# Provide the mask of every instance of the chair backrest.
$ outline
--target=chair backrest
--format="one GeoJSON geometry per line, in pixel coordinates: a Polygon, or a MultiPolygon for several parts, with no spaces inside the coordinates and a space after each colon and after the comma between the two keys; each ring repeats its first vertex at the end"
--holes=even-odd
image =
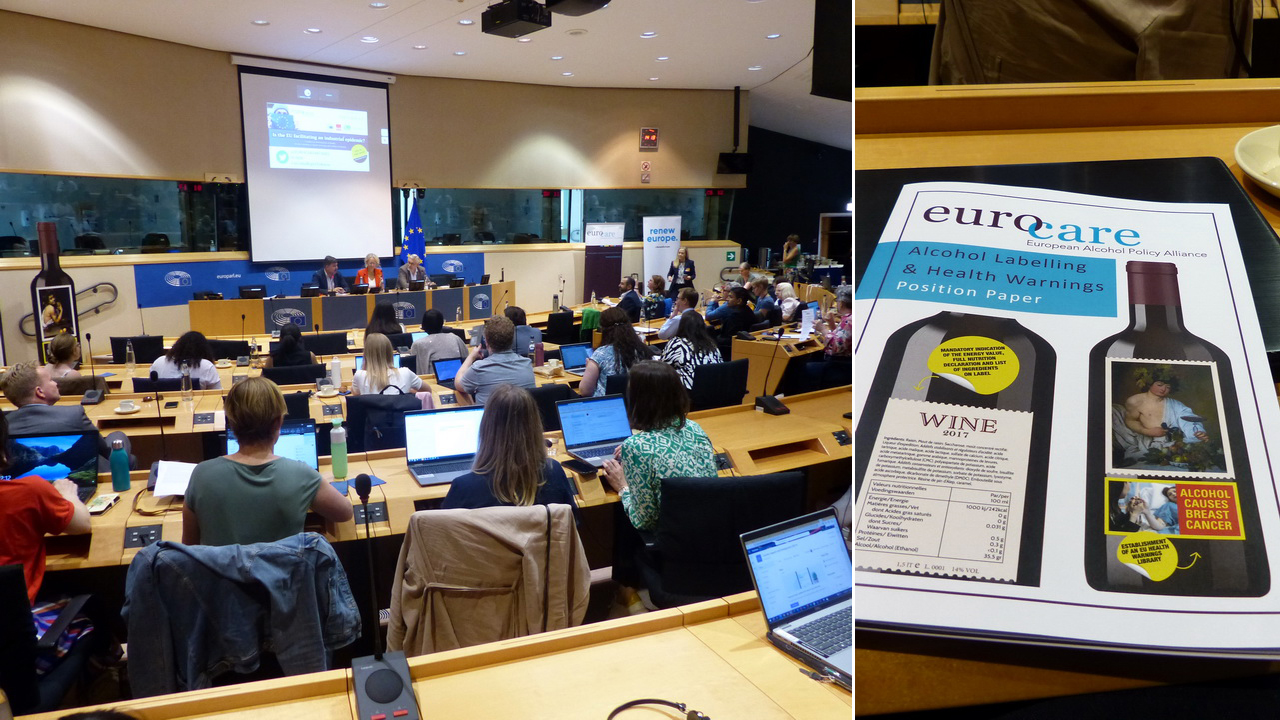
{"type": "Polygon", "coordinates": [[[279,385],[314,384],[316,380],[325,376],[327,371],[325,364],[318,364],[264,368],[261,375],[279,385]]]}
{"type": "Polygon", "coordinates": [[[710,597],[719,597],[752,589],[752,584],[739,539],[741,534],[804,514],[806,485],[801,471],[732,478],[670,478],[663,480],[655,547],[660,557],[661,593],[710,597]]]}
{"type": "Polygon", "coordinates": [[[103,238],[99,235],[95,233],[87,233],[75,237],[75,247],[83,249],[105,249],[105,244],[103,238]]]}
{"type": "Polygon", "coordinates": [[[629,377],[629,373],[625,372],[608,376],[605,380],[605,394],[610,395],[625,395],[629,377]]]}
{"type": "Polygon", "coordinates": [[[346,397],[346,419],[348,451],[353,453],[384,449],[405,447],[406,438],[403,413],[422,409],[422,404],[415,394],[367,394],[346,397]]]}
{"type": "Polygon", "coordinates": [[[569,385],[560,383],[549,383],[530,390],[542,420],[544,432],[561,431],[559,416],[554,403],[563,400],[572,398],[573,392],[569,385]]]}
{"type": "Polygon", "coordinates": [[[544,341],[556,344],[571,344],[578,341],[578,331],[574,324],[574,314],[570,312],[553,312],[548,315],[547,329],[544,335],[544,341]]]}
{"type": "Polygon", "coordinates": [[[27,712],[39,701],[36,668],[36,637],[22,564],[0,565],[0,647],[5,648],[0,654],[0,686],[12,706],[11,710],[21,715],[27,712]]]}
{"type": "Polygon", "coordinates": [[[208,342],[215,359],[236,359],[242,356],[249,356],[251,353],[248,340],[226,340],[210,339],[208,342]]]}
{"type": "Polygon", "coordinates": [[[387,335],[393,349],[397,349],[401,347],[411,347],[413,342],[411,331],[403,333],[396,333],[387,335]]]}
{"type": "MultiPolygon", "coordinates": [[[[172,378],[154,379],[135,377],[132,382],[134,393],[159,392],[177,392],[181,390],[181,378],[172,378]]],[[[201,389],[201,379],[192,377],[191,379],[192,391],[201,389]]]]}
{"type": "Polygon", "coordinates": [[[737,405],[741,404],[747,392],[749,362],[746,358],[733,361],[700,365],[694,368],[693,381],[690,393],[691,410],[700,410],[737,405]]]}
{"type": "Polygon", "coordinates": [[[310,403],[311,395],[309,391],[301,391],[297,392],[283,393],[286,406],[286,419],[306,419],[310,418],[310,403]]]}
{"type": "Polygon", "coordinates": [[[412,353],[402,353],[400,356],[400,367],[408,369],[411,372],[415,374],[419,374],[417,367],[417,356],[412,353]]]}
{"type": "Polygon", "coordinates": [[[57,378],[55,383],[59,389],[61,395],[67,396],[74,395],[84,395],[87,390],[98,389],[104,396],[109,392],[105,377],[101,376],[84,375],[74,378],[57,378]]]}
{"type": "Polygon", "coordinates": [[[136,363],[141,364],[149,364],[165,353],[162,335],[137,335],[139,336],[110,337],[110,342],[114,364],[124,364],[127,343],[132,340],[136,363]]]}
{"type": "Polygon", "coordinates": [[[303,339],[306,349],[318,356],[323,355],[345,354],[349,352],[347,332],[333,332],[335,333],[304,334],[303,339]]]}
{"type": "Polygon", "coordinates": [[[590,589],[590,571],[570,506],[565,504],[420,511],[411,516],[401,549],[392,593],[388,637],[388,648],[416,655],[465,647],[579,625],[585,615],[590,589]]]}

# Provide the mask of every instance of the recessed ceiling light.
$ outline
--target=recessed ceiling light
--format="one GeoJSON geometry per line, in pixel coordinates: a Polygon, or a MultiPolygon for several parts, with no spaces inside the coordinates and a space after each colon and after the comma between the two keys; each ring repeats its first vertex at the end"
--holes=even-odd
{"type": "Polygon", "coordinates": [[[575,74],[571,72],[562,72],[562,76],[569,77],[571,77],[575,74]]]}
{"type": "Polygon", "coordinates": [[[518,37],[517,42],[524,43],[528,43],[532,41],[532,38],[524,37],[523,38],[519,38],[518,37]]]}
{"type": "Polygon", "coordinates": [[[564,56],[552,56],[549,58],[553,61],[559,61],[564,59],[564,56]]]}
{"type": "Polygon", "coordinates": [[[466,51],[454,51],[453,55],[458,56],[464,56],[467,54],[466,51]]]}
{"type": "Polygon", "coordinates": [[[428,48],[428,46],[424,44],[416,44],[418,45],[413,45],[413,49],[420,50],[424,50],[428,48]]]}
{"type": "Polygon", "coordinates": [[[379,38],[372,36],[365,36],[361,38],[361,42],[364,43],[371,44],[379,42],[379,38]]]}
{"type": "Polygon", "coordinates": [[[657,77],[651,77],[647,79],[650,81],[657,81],[660,79],[657,77]]]}
{"type": "Polygon", "coordinates": [[[252,20],[252,24],[259,26],[265,26],[270,24],[269,21],[263,20],[252,20]]]}
{"type": "Polygon", "coordinates": [[[765,37],[768,39],[777,39],[781,37],[781,34],[775,33],[774,34],[770,34],[765,37]]]}
{"type": "Polygon", "coordinates": [[[653,31],[647,31],[640,34],[641,37],[646,39],[656,37],[657,33],[653,31]]]}
{"type": "Polygon", "coordinates": [[[669,60],[670,58],[667,56],[660,56],[656,58],[656,61],[660,62],[664,62],[669,60]]]}
{"type": "Polygon", "coordinates": [[[473,25],[474,21],[470,19],[462,19],[458,21],[458,25],[468,26],[473,25]]]}
{"type": "Polygon", "coordinates": [[[322,30],[318,28],[308,28],[304,30],[304,33],[309,34],[318,34],[322,33],[322,30]]]}
{"type": "Polygon", "coordinates": [[[579,36],[587,34],[589,32],[585,29],[580,28],[570,29],[571,30],[566,31],[566,34],[572,36],[579,36]]]}
{"type": "Polygon", "coordinates": [[[386,2],[369,2],[369,7],[376,9],[383,9],[389,6],[386,2]]]}
{"type": "Polygon", "coordinates": [[[758,71],[763,69],[762,66],[756,65],[755,66],[751,66],[747,68],[750,71],[758,71]]]}

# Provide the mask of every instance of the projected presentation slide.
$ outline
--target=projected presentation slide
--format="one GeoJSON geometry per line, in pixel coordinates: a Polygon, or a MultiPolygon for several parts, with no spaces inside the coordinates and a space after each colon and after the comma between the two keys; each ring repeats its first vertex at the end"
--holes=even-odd
{"type": "Polygon", "coordinates": [[[267,119],[269,126],[269,167],[274,168],[368,172],[370,168],[368,144],[368,113],[359,110],[318,107],[285,103],[267,103],[267,119]]]}

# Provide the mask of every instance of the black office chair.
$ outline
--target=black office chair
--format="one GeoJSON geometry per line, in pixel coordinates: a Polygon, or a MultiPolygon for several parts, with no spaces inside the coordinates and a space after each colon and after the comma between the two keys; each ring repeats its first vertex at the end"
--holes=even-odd
{"type": "Polygon", "coordinates": [[[414,374],[418,374],[417,363],[417,356],[411,353],[400,353],[400,366],[407,369],[414,374]]]}
{"type": "MultiPolygon", "coordinates": [[[[169,392],[181,392],[181,378],[172,378],[154,379],[135,377],[133,381],[133,393],[169,392]]],[[[192,377],[191,382],[193,392],[201,389],[201,379],[192,377]]]]}
{"type": "Polygon", "coordinates": [[[749,590],[753,587],[739,539],[740,534],[799,516],[805,511],[805,478],[801,472],[731,478],[669,478],[663,480],[658,525],[636,560],[654,604],[664,608],[707,600],[749,590]]]}
{"type": "Polygon", "coordinates": [[[316,380],[323,377],[327,374],[326,365],[320,364],[263,368],[262,377],[270,380],[281,386],[290,385],[300,385],[307,384],[314,385],[316,380]]]}
{"type": "Polygon", "coordinates": [[[574,314],[570,312],[551,312],[548,317],[547,328],[544,334],[544,342],[560,345],[577,343],[580,330],[574,323],[574,314]]]}
{"type": "Polygon", "coordinates": [[[327,355],[344,354],[350,352],[347,341],[348,337],[346,332],[335,332],[331,333],[315,333],[303,335],[304,344],[309,351],[317,355],[327,355]]]}
{"type": "Polygon", "coordinates": [[[83,375],[75,378],[59,378],[54,381],[58,388],[61,395],[68,396],[84,395],[88,389],[98,389],[102,395],[108,394],[109,390],[104,376],[83,375]]]}
{"type": "Polygon", "coordinates": [[[467,334],[465,329],[449,326],[446,325],[444,329],[456,335],[466,343],[468,340],[467,334]]]}
{"type": "Polygon", "coordinates": [[[243,356],[249,356],[251,352],[248,340],[227,340],[209,339],[208,342],[215,359],[229,359],[234,360],[243,356]]]}
{"type": "Polygon", "coordinates": [[[170,251],[170,241],[168,235],[164,233],[148,233],[143,238],[141,242],[141,251],[144,253],[166,253],[170,251]]]}
{"type": "Polygon", "coordinates": [[[86,233],[80,235],[75,238],[75,247],[80,249],[93,250],[106,250],[103,238],[99,235],[95,233],[86,233]]]}
{"type": "Polygon", "coordinates": [[[139,336],[116,337],[110,337],[110,343],[114,364],[122,364],[126,362],[125,357],[127,343],[131,341],[134,349],[136,364],[149,364],[165,353],[163,336],[157,335],[137,335],[139,336]]]}
{"type": "Polygon", "coordinates": [[[11,256],[20,255],[25,255],[30,253],[30,245],[26,238],[14,235],[8,236],[0,236],[0,252],[11,256]]]}
{"type": "Polygon", "coordinates": [[[453,273],[443,273],[441,274],[432,274],[428,276],[430,281],[440,287],[445,288],[449,287],[455,276],[453,273]]]}
{"type": "Polygon", "coordinates": [[[737,405],[741,404],[747,392],[749,362],[746,358],[734,361],[702,365],[695,367],[692,388],[690,392],[691,410],[700,410],[737,405]]]}
{"type": "Polygon", "coordinates": [[[560,431],[561,427],[558,413],[554,404],[559,401],[570,399],[574,393],[568,384],[554,383],[540,386],[530,390],[542,420],[544,432],[560,431]]]}
{"type": "Polygon", "coordinates": [[[605,380],[605,394],[610,395],[625,395],[629,376],[628,372],[618,374],[608,376],[605,380]]]}
{"type": "MultiPolygon", "coordinates": [[[[39,653],[51,651],[59,638],[73,619],[82,611],[90,596],[82,595],[72,598],[59,614],[55,622],[41,638],[37,640],[22,564],[0,565],[0,649],[0,686],[8,700],[12,712],[19,715],[56,710],[72,685],[84,677],[90,653],[93,634],[78,642],[51,672],[41,675],[36,674],[36,658],[39,653]]],[[[96,628],[94,634],[110,632],[107,628],[96,628]]]]}
{"type": "Polygon", "coordinates": [[[346,401],[346,417],[348,452],[352,453],[405,447],[406,437],[403,413],[423,408],[415,394],[373,394],[371,395],[347,396],[346,401]]]}
{"type": "Polygon", "coordinates": [[[409,347],[413,344],[412,333],[408,332],[403,333],[398,333],[387,335],[392,347],[392,348],[409,347]]]}
{"type": "Polygon", "coordinates": [[[295,419],[302,420],[310,418],[310,401],[311,395],[310,391],[298,391],[283,394],[286,406],[286,419],[295,419]]]}

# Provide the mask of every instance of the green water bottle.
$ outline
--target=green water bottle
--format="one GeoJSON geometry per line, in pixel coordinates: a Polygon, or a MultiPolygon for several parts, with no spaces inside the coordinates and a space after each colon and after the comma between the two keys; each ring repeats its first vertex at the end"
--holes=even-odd
{"type": "Polygon", "coordinates": [[[331,449],[331,463],[334,479],[340,480],[346,478],[348,473],[346,431],[340,418],[335,418],[333,422],[333,426],[330,433],[331,449]]]}

